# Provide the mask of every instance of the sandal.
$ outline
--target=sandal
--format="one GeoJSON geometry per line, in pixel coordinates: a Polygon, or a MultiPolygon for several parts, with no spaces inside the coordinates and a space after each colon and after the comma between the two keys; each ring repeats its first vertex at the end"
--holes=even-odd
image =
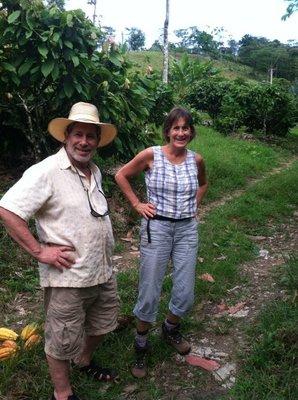
{"type": "Polygon", "coordinates": [[[80,367],[78,367],[78,370],[85,373],[90,377],[100,382],[113,382],[117,383],[118,377],[118,375],[116,371],[112,369],[108,368],[103,368],[99,366],[93,361],[92,360],[88,366],[80,367]]]}

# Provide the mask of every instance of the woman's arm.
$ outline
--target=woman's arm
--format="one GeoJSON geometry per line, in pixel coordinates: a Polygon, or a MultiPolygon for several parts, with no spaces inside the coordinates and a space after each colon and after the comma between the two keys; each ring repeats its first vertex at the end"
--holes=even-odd
{"type": "Polygon", "coordinates": [[[197,154],[196,155],[196,159],[198,171],[198,176],[199,188],[197,192],[197,205],[199,206],[203,198],[206,193],[208,186],[208,182],[207,182],[205,166],[204,161],[201,155],[197,154]]]}
{"type": "Polygon", "coordinates": [[[129,181],[130,178],[137,175],[143,171],[151,167],[153,160],[153,150],[149,148],[142,151],[129,162],[122,167],[115,175],[115,179],[118,185],[134,209],[141,215],[147,219],[155,215],[155,206],[150,203],[143,203],[139,200],[137,196],[133,190],[131,185],[129,181]]]}

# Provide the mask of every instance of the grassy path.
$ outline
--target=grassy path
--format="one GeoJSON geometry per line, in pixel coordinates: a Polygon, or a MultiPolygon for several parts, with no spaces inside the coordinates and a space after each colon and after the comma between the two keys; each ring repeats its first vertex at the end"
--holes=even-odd
{"type": "Polygon", "coordinates": [[[200,213],[200,218],[203,219],[206,214],[215,208],[223,205],[227,202],[244,194],[246,190],[264,179],[268,177],[273,175],[277,175],[290,167],[298,160],[297,156],[292,157],[286,161],[281,163],[276,167],[270,170],[265,172],[261,177],[254,178],[250,178],[246,184],[245,188],[235,190],[231,193],[225,195],[218,200],[212,201],[208,203],[201,206],[200,213]]]}

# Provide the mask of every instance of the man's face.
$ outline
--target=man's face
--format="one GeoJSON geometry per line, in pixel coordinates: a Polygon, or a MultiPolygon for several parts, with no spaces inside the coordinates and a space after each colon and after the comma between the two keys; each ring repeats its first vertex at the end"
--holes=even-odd
{"type": "Polygon", "coordinates": [[[95,152],[99,142],[100,138],[97,133],[97,128],[94,124],[90,124],[78,122],[72,127],[71,132],[66,135],[65,144],[65,148],[68,155],[71,161],[75,166],[80,167],[84,167],[88,166],[89,162],[93,156],[95,152]]]}

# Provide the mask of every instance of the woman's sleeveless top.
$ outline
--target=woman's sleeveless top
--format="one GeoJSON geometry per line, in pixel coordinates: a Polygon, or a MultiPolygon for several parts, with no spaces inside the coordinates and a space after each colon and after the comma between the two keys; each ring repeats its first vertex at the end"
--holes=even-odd
{"type": "Polygon", "coordinates": [[[154,156],[153,167],[145,172],[145,179],[147,190],[147,201],[155,205],[157,215],[175,219],[180,219],[192,217],[196,215],[197,207],[196,195],[199,186],[198,181],[198,169],[194,151],[187,150],[186,158],[182,164],[172,164],[166,157],[162,150],[161,146],[152,147],[154,156]]]}

